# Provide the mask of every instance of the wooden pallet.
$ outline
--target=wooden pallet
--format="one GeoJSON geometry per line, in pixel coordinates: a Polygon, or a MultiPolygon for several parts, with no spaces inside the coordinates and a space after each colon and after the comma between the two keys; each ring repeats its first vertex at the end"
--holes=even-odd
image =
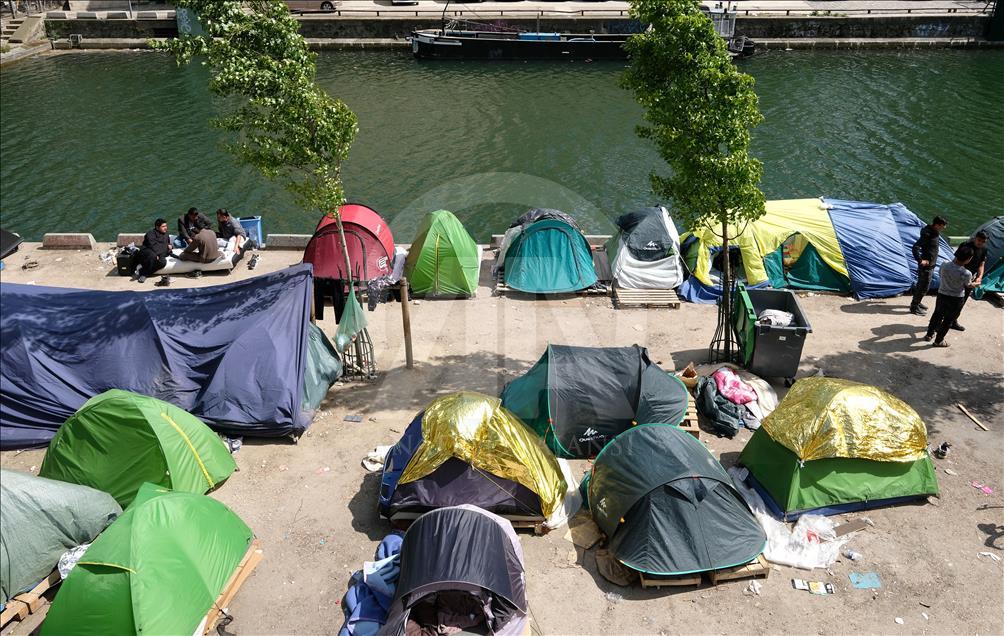
{"type": "MultiPolygon", "coordinates": [[[[495,295],[503,295],[508,292],[523,293],[531,295],[536,295],[535,293],[512,289],[505,283],[504,270],[498,274],[495,286],[495,295]]],[[[592,296],[610,296],[610,290],[605,287],[601,289],[589,288],[566,293],[570,294],[592,296]]],[[[567,292],[565,292],[553,295],[563,295],[567,292]]]]}
{"type": "Polygon", "coordinates": [[[649,574],[639,573],[640,581],[643,588],[682,587],[697,587],[702,584],[703,578],[700,573],[684,575],[670,576],[660,576],[649,574]]]}
{"type": "Polygon", "coordinates": [[[676,309],[680,307],[681,301],[675,289],[627,289],[614,285],[613,290],[613,306],[618,309],[633,308],[653,308],[676,309]]]}
{"type": "Polygon", "coordinates": [[[743,565],[708,572],[708,578],[712,585],[716,585],[722,582],[736,580],[754,578],[768,578],[771,570],[770,565],[762,554],[755,559],[743,565]]]}
{"type": "Polygon", "coordinates": [[[53,570],[49,575],[29,591],[17,595],[8,601],[0,617],[0,628],[5,636],[9,634],[28,634],[40,625],[49,608],[49,599],[44,595],[61,582],[61,578],[57,570],[53,570]]]}
{"type": "Polygon", "coordinates": [[[698,415],[695,402],[692,396],[688,396],[688,407],[684,419],[680,425],[681,429],[689,433],[699,440],[700,438],[700,430],[698,422],[698,415]]]}
{"type": "Polygon", "coordinates": [[[215,631],[216,624],[226,615],[225,611],[228,607],[239,590],[264,556],[258,539],[254,539],[220,594],[209,611],[204,621],[205,626],[201,634],[205,636],[215,631]]]}

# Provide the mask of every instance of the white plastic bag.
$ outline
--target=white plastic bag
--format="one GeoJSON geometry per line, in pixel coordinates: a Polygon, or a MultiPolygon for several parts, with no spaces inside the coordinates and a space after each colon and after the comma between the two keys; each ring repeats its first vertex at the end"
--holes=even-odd
{"type": "Polygon", "coordinates": [[[64,554],[60,556],[57,566],[61,579],[65,580],[76,564],[82,557],[91,544],[86,543],[67,550],[64,554]]]}

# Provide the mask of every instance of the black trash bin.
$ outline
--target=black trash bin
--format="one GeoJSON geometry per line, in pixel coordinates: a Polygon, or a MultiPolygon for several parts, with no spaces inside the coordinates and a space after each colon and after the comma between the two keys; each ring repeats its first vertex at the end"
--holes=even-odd
{"type": "Polygon", "coordinates": [[[739,284],[733,318],[738,338],[743,365],[752,372],[762,377],[782,377],[789,383],[797,373],[806,336],[812,329],[795,295],[791,291],[764,289],[746,289],[739,284]],[[758,323],[758,316],[766,309],[781,310],[792,314],[795,318],[790,326],[784,327],[758,323]]]}

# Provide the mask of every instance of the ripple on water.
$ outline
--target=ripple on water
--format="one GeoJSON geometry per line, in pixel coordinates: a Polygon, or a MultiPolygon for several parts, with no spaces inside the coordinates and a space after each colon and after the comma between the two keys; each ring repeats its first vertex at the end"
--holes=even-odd
{"type": "MultiPolygon", "coordinates": [[[[453,208],[480,240],[500,231],[528,205],[566,207],[590,231],[610,230],[610,219],[632,207],[654,203],[647,174],[661,166],[652,148],[633,134],[642,111],[617,83],[623,63],[419,63],[405,53],[357,52],[321,54],[318,79],[330,92],[343,98],[359,116],[360,132],[344,171],[348,194],[382,211],[406,241],[425,206],[453,208]]],[[[173,217],[192,204],[210,210],[224,206],[239,213],[266,215],[266,231],[309,232],[317,214],[296,210],[286,193],[250,169],[236,167],[220,146],[222,137],[206,124],[216,109],[206,89],[206,69],[196,66],[179,69],[167,56],[151,53],[52,56],[16,65],[0,75],[0,222],[34,240],[50,229],[93,231],[100,239],[146,226],[154,215],[173,217]]],[[[765,163],[763,189],[769,198],[828,196],[879,201],[902,201],[921,216],[948,213],[955,233],[967,231],[1000,209],[999,184],[1004,182],[1004,120],[999,115],[999,99],[1004,93],[1004,51],[881,51],[854,52],[782,52],[743,62],[742,68],[755,76],[766,122],[754,133],[755,152],[765,163]]]]}

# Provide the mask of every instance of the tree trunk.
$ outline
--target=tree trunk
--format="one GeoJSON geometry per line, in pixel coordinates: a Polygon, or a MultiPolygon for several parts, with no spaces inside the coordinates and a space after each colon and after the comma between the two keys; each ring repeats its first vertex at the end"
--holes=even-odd
{"type": "Polygon", "coordinates": [[[731,292],[732,282],[731,261],[729,251],[728,223],[723,217],[722,226],[722,251],[723,257],[722,286],[723,290],[722,301],[722,309],[725,321],[723,334],[724,342],[725,359],[729,362],[733,362],[732,351],[733,340],[732,317],[732,296],[731,292]]]}

